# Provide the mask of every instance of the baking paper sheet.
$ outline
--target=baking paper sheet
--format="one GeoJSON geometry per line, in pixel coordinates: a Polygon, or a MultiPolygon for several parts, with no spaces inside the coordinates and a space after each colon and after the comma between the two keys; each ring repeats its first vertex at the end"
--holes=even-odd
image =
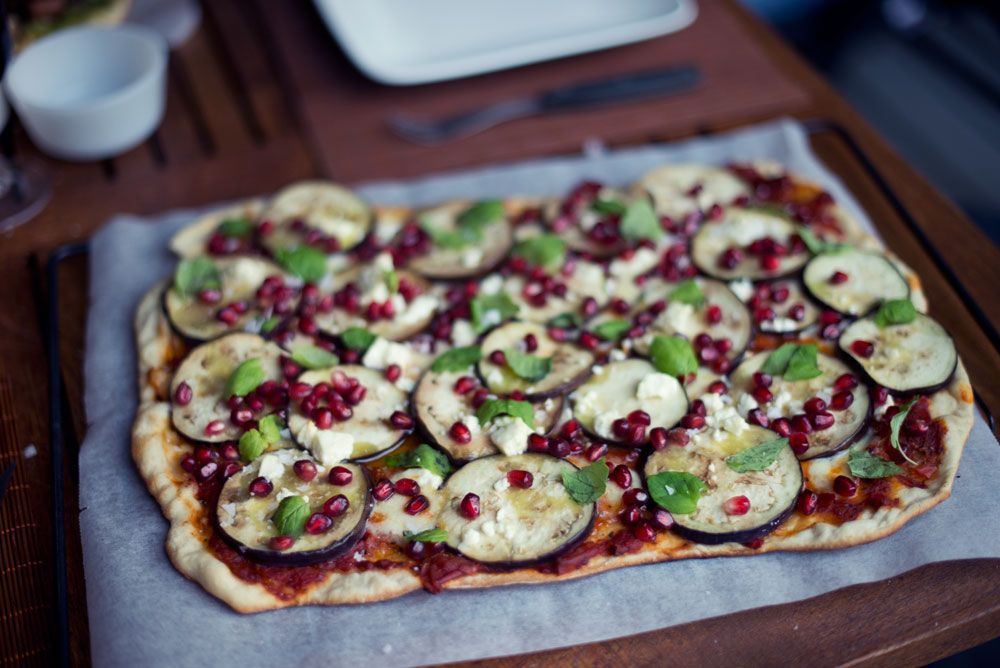
{"type": "MultiPolygon", "coordinates": [[[[240,616],[174,570],[164,551],[167,524],[134,467],[128,450],[136,400],[132,315],[145,290],[171,272],[174,261],[167,250],[167,238],[198,212],[181,211],[148,218],[118,216],[94,237],[91,249],[90,308],[86,334],[85,395],[88,431],[80,456],[81,526],[93,660],[96,666],[238,665],[243,668],[283,666],[406,666],[513,654],[606,639],[766,605],[796,601],[852,584],[881,580],[933,561],[1000,556],[1000,514],[982,512],[981,499],[995,495],[995,475],[1000,469],[1000,448],[981,417],[977,417],[951,498],[882,541],[835,552],[773,554],[655,564],[617,570],[571,582],[428,595],[423,590],[392,601],[357,606],[297,608],[240,616]],[[471,618],[484,633],[442,635],[440,629],[471,618]],[[686,601],[684,606],[662,606],[669,599],[686,601]]],[[[370,184],[360,189],[374,203],[424,205],[455,197],[473,198],[562,193],[584,177],[625,185],[651,167],[670,160],[722,163],[735,159],[774,158],[821,184],[870,227],[861,210],[840,184],[811,154],[803,128],[791,121],[779,121],[724,135],[667,145],[485,168],[407,182],[370,184]]]]}

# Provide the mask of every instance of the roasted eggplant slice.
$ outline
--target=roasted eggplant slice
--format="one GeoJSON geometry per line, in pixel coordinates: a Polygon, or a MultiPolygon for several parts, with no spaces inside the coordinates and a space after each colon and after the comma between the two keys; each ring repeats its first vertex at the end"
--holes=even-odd
{"type": "Polygon", "coordinates": [[[643,469],[648,487],[652,476],[669,471],[690,474],[700,479],[707,489],[701,493],[694,511],[690,513],[673,513],[673,531],[683,538],[704,544],[741,543],[764,537],[781,525],[794,509],[803,485],[803,477],[801,465],[788,445],[782,447],[774,461],[763,470],[738,472],[726,460],[750,448],[775,440],[775,433],[757,426],[747,425],[738,432],[707,428],[693,434],[690,442],[686,447],[672,446],[650,454],[643,469]]]}
{"type": "Polygon", "coordinates": [[[529,453],[511,457],[500,455],[482,458],[467,464],[449,477],[442,491],[443,502],[437,525],[448,532],[447,544],[468,558],[495,566],[524,567],[555,557],[586,539],[593,527],[597,504],[580,505],[569,494],[562,481],[562,471],[576,467],[569,462],[544,454],[529,453]],[[468,494],[475,494],[479,500],[479,514],[471,520],[461,512],[463,501],[468,494]],[[530,487],[522,488],[511,484],[510,478],[523,479],[524,472],[532,476],[530,487]]]}
{"type": "Polygon", "coordinates": [[[812,379],[792,381],[776,376],[766,389],[772,399],[759,404],[751,394],[755,388],[753,376],[762,366],[772,351],[763,351],[745,359],[731,376],[731,395],[738,398],[737,407],[744,418],[752,410],[761,409],[769,424],[780,418],[792,419],[792,429],[804,419],[810,428],[807,433],[808,449],[798,455],[802,460],[831,455],[851,445],[864,430],[869,416],[871,402],[867,386],[856,377],[848,366],[838,359],[822,353],[817,353],[817,365],[822,374],[812,379]]]}
{"type": "Polygon", "coordinates": [[[626,359],[594,369],[594,375],[570,396],[574,415],[583,429],[599,438],[617,443],[638,446],[648,442],[650,430],[658,427],[671,428],[688,412],[688,398],[677,378],[658,372],[649,361],[638,359],[626,359]],[[650,422],[640,430],[641,422],[628,417],[636,411],[645,412],[650,422]],[[622,418],[627,426],[616,428],[615,423],[622,418]]]}
{"type": "Polygon", "coordinates": [[[263,373],[262,381],[278,381],[283,377],[279,362],[284,350],[254,334],[233,333],[195,347],[181,363],[174,375],[170,388],[172,403],[172,422],[179,432],[195,441],[218,442],[239,439],[244,429],[231,421],[231,410],[225,395],[226,384],[233,372],[243,363],[254,358],[258,359],[263,373]],[[183,382],[188,389],[179,393],[178,389],[183,382]]]}
{"type": "MultiPolygon", "coordinates": [[[[522,391],[530,402],[562,394],[578,386],[588,376],[595,361],[595,354],[569,342],[558,342],[550,337],[545,327],[537,323],[521,322],[513,322],[494,328],[482,342],[483,359],[478,363],[477,370],[482,381],[491,392],[506,395],[516,390],[522,391]],[[507,358],[504,364],[494,364],[496,351],[503,353],[508,350],[513,350],[541,360],[543,369],[536,374],[525,373],[525,369],[516,369],[511,366],[512,360],[507,358]],[[526,345],[530,338],[534,338],[534,347],[526,345]]],[[[528,361],[530,366],[537,368],[538,364],[528,361]]]]}
{"type": "MultiPolygon", "coordinates": [[[[350,550],[364,534],[372,503],[369,477],[365,467],[352,464],[339,464],[353,473],[350,483],[335,486],[329,482],[329,468],[312,460],[306,451],[286,449],[265,454],[228,479],[222,488],[216,507],[216,523],[222,538],[241,554],[258,563],[280,566],[302,566],[332,559],[350,550]],[[271,542],[280,534],[271,519],[283,498],[294,496],[302,498],[308,506],[308,516],[323,513],[323,506],[329,499],[342,494],[349,504],[342,513],[331,517],[330,527],[319,533],[304,532],[287,547],[271,542]],[[311,461],[318,471],[310,482],[304,481],[294,470],[295,461],[311,461]],[[251,482],[269,472],[270,491],[264,497],[250,494],[251,482]]],[[[256,486],[259,491],[267,486],[256,486]]]]}
{"type": "MultiPolygon", "coordinates": [[[[623,207],[634,197],[630,194],[592,182],[584,182],[575,187],[565,199],[549,201],[542,209],[547,224],[552,231],[565,239],[570,248],[600,258],[614,256],[628,245],[617,230],[621,214],[601,209],[601,203],[613,203],[623,207]]],[[[646,197],[645,193],[637,193],[637,197],[646,197]]]]}
{"type": "Polygon", "coordinates": [[[706,212],[715,204],[726,208],[739,198],[750,195],[750,190],[744,182],[725,169],[694,164],[679,164],[660,167],[644,174],[633,186],[634,190],[648,193],[658,214],[679,221],[689,214],[698,211],[706,212]]]}
{"type": "MultiPolygon", "coordinates": [[[[412,401],[419,427],[427,439],[448,453],[452,459],[459,461],[475,459],[497,453],[498,449],[489,432],[489,425],[480,425],[473,402],[474,391],[480,387],[473,377],[471,367],[468,371],[425,372],[413,392],[412,401]],[[457,442],[449,433],[453,425],[460,422],[470,431],[471,440],[465,443],[457,442]]],[[[534,406],[534,425],[537,432],[547,434],[561,417],[563,406],[563,397],[557,396],[537,402],[534,406]]]]}
{"type": "Polygon", "coordinates": [[[860,319],[848,326],[839,339],[839,345],[864,371],[873,382],[899,394],[923,394],[937,391],[949,383],[957,366],[957,353],[953,339],[939,323],[928,315],[918,313],[912,322],[878,327],[874,315],[860,319]]]}
{"type": "Polygon", "coordinates": [[[369,527],[372,532],[398,544],[404,543],[408,534],[416,534],[435,528],[438,515],[442,506],[442,498],[439,489],[443,483],[442,477],[424,468],[408,468],[394,474],[389,478],[394,485],[404,478],[417,483],[416,489],[409,488],[413,496],[396,493],[381,501],[377,502],[369,519],[369,527]],[[417,496],[423,496],[427,501],[426,508],[415,513],[406,511],[409,504],[411,512],[415,509],[411,504],[417,496]]]}
{"type": "Polygon", "coordinates": [[[262,220],[272,223],[273,229],[261,239],[262,245],[273,253],[280,249],[289,249],[302,245],[320,245],[329,252],[349,249],[361,242],[372,226],[373,217],[370,207],[348,188],[331,182],[323,181],[307,181],[294,184],[277,193],[260,216],[262,220]]]}
{"type": "Polygon", "coordinates": [[[854,249],[816,255],[806,266],[803,272],[803,281],[806,287],[816,299],[838,312],[850,315],[865,315],[881,301],[909,298],[910,290],[907,281],[889,259],[878,253],[854,249]]]}
{"type": "Polygon", "coordinates": [[[388,381],[381,372],[354,365],[342,365],[328,369],[319,369],[307,372],[299,377],[298,382],[312,386],[311,394],[300,400],[293,400],[289,407],[288,426],[296,442],[313,453],[317,460],[329,467],[346,459],[363,460],[383,453],[399,444],[409,432],[409,428],[394,425],[390,417],[397,411],[407,411],[407,394],[388,381]],[[315,402],[310,398],[314,392],[317,397],[315,402]]]}
{"type": "MultiPolygon", "coordinates": [[[[492,270],[504,260],[513,243],[513,231],[507,219],[501,218],[483,226],[481,239],[459,247],[446,247],[432,241],[429,251],[410,260],[408,267],[428,279],[455,280],[484,275],[492,270]]],[[[418,216],[423,223],[438,232],[447,234],[456,232],[459,215],[470,207],[470,202],[451,202],[422,212],[418,216]]]]}
{"type": "Polygon", "coordinates": [[[252,232],[255,228],[255,222],[263,208],[263,200],[250,200],[207,213],[183,228],[171,238],[170,247],[173,252],[180,257],[194,257],[208,253],[219,255],[242,251],[246,250],[246,235],[238,235],[226,236],[223,232],[233,233],[234,228],[246,228],[252,232]],[[246,225],[222,225],[227,221],[246,221],[246,225]],[[213,238],[221,238],[221,244],[217,241],[212,242],[213,238]]]}
{"type": "Polygon", "coordinates": [[[292,312],[299,300],[299,289],[286,283],[287,276],[278,266],[262,258],[241,256],[230,258],[219,258],[212,261],[219,273],[220,287],[212,291],[203,290],[204,295],[183,295],[173,286],[166,288],[163,297],[164,309],[175,331],[188,340],[197,342],[209,340],[227,332],[238,331],[259,330],[261,325],[274,311],[277,304],[284,313],[292,312]],[[268,279],[276,285],[264,295],[258,296],[258,291],[268,279]]]}
{"type": "Polygon", "coordinates": [[[758,297],[759,305],[752,313],[755,323],[761,331],[769,333],[786,334],[800,332],[816,324],[822,311],[808,296],[798,280],[777,280],[772,282],[757,284],[754,295],[758,297]]]}
{"type": "Polygon", "coordinates": [[[724,280],[747,278],[754,280],[781,277],[797,271],[810,259],[806,250],[797,251],[792,239],[797,233],[796,225],[786,218],[760,210],[733,207],[725,210],[721,219],[704,223],[692,239],[691,256],[693,263],[706,274],[724,280]]]}

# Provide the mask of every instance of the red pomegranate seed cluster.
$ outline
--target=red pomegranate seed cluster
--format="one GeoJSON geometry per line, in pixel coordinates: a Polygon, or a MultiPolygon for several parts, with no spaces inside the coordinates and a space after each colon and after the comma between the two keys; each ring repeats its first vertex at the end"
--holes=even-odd
{"type": "Polygon", "coordinates": [[[802,301],[789,302],[791,291],[786,283],[758,283],[754,288],[754,293],[747,302],[755,324],[759,325],[764,322],[780,317],[788,318],[800,323],[805,317],[805,305],[802,301]]]}
{"type": "Polygon", "coordinates": [[[731,339],[724,337],[715,340],[707,333],[702,332],[693,338],[692,345],[700,363],[711,368],[715,373],[726,374],[732,369],[732,361],[726,356],[732,349],[733,345],[731,339]]]}

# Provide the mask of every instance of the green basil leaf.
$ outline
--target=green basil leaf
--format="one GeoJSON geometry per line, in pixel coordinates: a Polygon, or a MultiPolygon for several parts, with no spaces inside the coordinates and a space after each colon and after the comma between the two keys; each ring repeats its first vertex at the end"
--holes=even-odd
{"type": "Polygon", "coordinates": [[[450,463],[446,455],[427,444],[420,444],[418,447],[406,452],[390,455],[385,462],[388,466],[404,468],[418,467],[423,468],[437,475],[444,477],[451,471],[450,463]]]}
{"type": "Polygon", "coordinates": [[[511,251],[512,255],[522,257],[531,264],[551,268],[562,264],[566,248],[566,241],[554,234],[545,234],[538,236],[521,240],[516,243],[511,251]]]}
{"type": "Polygon", "coordinates": [[[613,200],[595,200],[591,205],[591,209],[599,213],[610,215],[615,215],[622,216],[626,211],[626,206],[621,202],[613,200]]]}
{"type": "Polygon", "coordinates": [[[389,292],[394,294],[398,291],[399,283],[399,278],[397,273],[395,270],[391,270],[384,273],[385,282],[389,292]]]}
{"type": "Polygon", "coordinates": [[[376,340],[377,336],[363,328],[353,327],[342,332],[340,336],[341,340],[346,347],[352,350],[360,351],[365,350],[376,340]]]}
{"type": "Polygon", "coordinates": [[[607,341],[616,340],[625,334],[630,329],[631,325],[629,321],[622,319],[612,319],[601,323],[593,328],[593,333],[602,339],[607,341]]]}
{"type": "Polygon", "coordinates": [[[677,301],[694,306],[702,306],[706,301],[704,296],[694,279],[687,279],[672,290],[669,296],[670,301],[677,301]]]}
{"type": "Polygon", "coordinates": [[[291,359],[306,369],[319,369],[334,366],[339,363],[339,358],[333,353],[320,347],[312,345],[303,345],[292,350],[291,359]]]}
{"type": "Polygon", "coordinates": [[[512,317],[517,314],[519,308],[505,292],[477,297],[471,300],[470,308],[473,324],[476,330],[481,332],[512,317]]]}
{"type": "Polygon", "coordinates": [[[498,200],[488,200],[478,202],[458,216],[457,223],[460,227],[470,227],[479,228],[497,221],[501,219],[505,216],[505,210],[502,201],[498,200]]]}
{"type": "Polygon", "coordinates": [[[789,438],[781,438],[765,442],[746,449],[725,459],[730,468],[739,473],[761,471],[767,468],[775,461],[782,450],[789,442],[789,438]]]}
{"type": "Polygon", "coordinates": [[[433,528],[414,534],[408,532],[404,532],[404,539],[410,542],[443,542],[448,540],[449,535],[445,529],[437,528],[433,528]]]}
{"type": "Polygon", "coordinates": [[[533,423],[534,415],[532,405],[526,401],[520,401],[509,399],[488,399],[481,405],[477,411],[477,418],[480,424],[484,427],[490,420],[499,415],[506,414],[520,419],[526,424],[533,429],[534,427],[533,423]]]}
{"type": "Polygon", "coordinates": [[[245,396],[258,387],[264,381],[265,373],[261,366],[259,358],[250,358],[239,365],[231,374],[225,383],[224,392],[224,397],[228,399],[233,396],[245,396]]]}
{"type": "Polygon", "coordinates": [[[630,203],[623,214],[619,226],[619,231],[624,238],[631,241],[645,239],[658,239],[663,233],[659,219],[649,201],[644,198],[639,198],[630,203]]]}
{"type": "Polygon", "coordinates": [[[468,346],[466,347],[456,347],[438,356],[433,363],[431,368],[435,372],[441,372],[458,371],[463,370],[476,363],[482,358],[481,348],[478,346],[468,346]]]}
{"type": "Polygon", "coordinates": [[[436,228],[425,220],[420,220],[418,224],[431,238],[432,242],[437,246],[448,249],[460,249],[470,244],[482,239],[482,234],[478,230],[471,228],[455,230],[441,230],[436,228]]]}
{"type": "Polygon", "coordinates": [[[793,352],[789,359],[787,367],[783,375],[784,379],[790,381],[807,380],[820,376],[823,372],[818,368],[817,359],[817,353],[818,349],[815,344],[800,344],[793,352]]]}
{"type": "Polygon", "coordinates": [[[609,471],[604,456],[597,461],[582,469],[575,469],[563,468],[562,473],[562,481],[570,496],[578,503],[582,505],[593,503],[605,493],[609,471]]]}
{"type": "Polygon", "coordinates": [[[504,350],[506,358],[507,365],[515,375],[521,378],[532,382],[541,380],[546,377],[551,370],[552,364],[552,357],[544,358],[529,354],[523,353],[515,349],[509,348],[504,350]]]}
{"type": "Polygon", "coordinates": [[[247,218],[235,218],[222,221],[218,227],[218,231],[225,237],[230,238],[241,238],[249,236],[253,229],[253,225],[247,218]]]}
{"type": "Polygon", "coordinates": [[[289,496],[282,500],[272,516],[271,520],[279,535],[297,538],[303,533],[306,521],[310,515],[310,505],[300,496],[289,496]]]}
{"type": "Polygon", "coordinates": [[[578,313],[572,312],[568,312],[550,318],[545,324],[549,327],[554,327],[566,329],[573,329],[579,327],[582,323],[582,318],[578,313]]]}
{"type": "Polygon", "coordinates": [[[280,430],[284,426],[278,415],[270,414],[261,418],[258,424],[258,429],[261,435],[268,444],[276,443],[281,439],[280,430]]]}
{"type": "Polygon", "coordinates": [[[238,448],[241,459],[246,462],[251,462],[261,455],[269,444],[258,429],[251,429],[242,434],[238,442],[238,448]]]}
{"type": "Polygon", "coordinates": [[[917,312],[912,302],[908,299],[898,299],[894,300],[890,300],[881,305],[876,314],[874,320],[878,327],[883,328],[889,325],[904,324],[911,322],[917,318],[917,312]]]}
{"type": "Polygon", "coordinates": [[[902,407],[899,412],[890,419],[890,440],[893,447],[901,453],[906,460],[912,464],[917,463],[908,456],[903,449],[899,439],[899,432],[908,414],[919,398],[919,397],[913,399],[902,407]]]}
{"type": "Polygon", "coordinates": [[[903,469],[894,463],[883,459],[872,454],[865,450],[851,450],[848,459],[848,465],[852,474],[857,477],[871,479],[882,478],[904,473],[903,469]]]}
{"type": "Polygon", "coordinates": [[[274,252],[275,258],[289,273],[297,276],[307,282],[315,283],[327,272],[326,255],[321,251],[310,246],[299,246],[293,249],[279,249],[274,252]]]}
{"type": "Polygon", "coordinates": [[[203,288],[217,288],[221,286],[221,278],[218,270],[208,258],[200,256],[198,257],[182,259],[176,267],[174,275],[174,288],[179,294],[187,296],[196,296],[203,288]]]}
{"type": "Polygon", "coordinates": [[[263,321],[260,327],[260,331],[265,334],[269,333],[274,330],[281,321],[281,317],[276,315],[270,317],[263,321]]]}
{"type": "Polygon", "coordinates": [[[647,477],[647,487],[652,498],[658,505],[672,513],[679,514],[688,514],[695,511],[702,492],[708,489],[702,480],[693,474],[685,472],[668,471],[647,477]]]}
{"type": "Polygon", "coordinates": [[[781,376],[787,368],[791,357],[797,348],[797,345],[792,343],[785,343],[770,353],[760,369],[762,372],[772,376],[781,376]]]}
{"type": "Polygon", "coordinates": [[[786,219],[790,221],[793,220],[791,215],[787,209],[782,205],[773,203],[758,203],[750,206],[743,207],[745,210],[758,212],[786,219]]]}
{"type": "Polygon", "coordinates": [[[800,225],[798,229],[799,236],[810,252],[815,255],[835,253],[851,248],[848,244],[827,241],[817,238],[813,232],[808,227],[800,225]]]}
{"type": "Polygon", "coordinates": [[[650,346],[650,357],[653,364],[660,372],[676,377],[697,372],[698,362],[692,347],[688,341],[679,337],[671,336],[655,336],[650,346]]]}

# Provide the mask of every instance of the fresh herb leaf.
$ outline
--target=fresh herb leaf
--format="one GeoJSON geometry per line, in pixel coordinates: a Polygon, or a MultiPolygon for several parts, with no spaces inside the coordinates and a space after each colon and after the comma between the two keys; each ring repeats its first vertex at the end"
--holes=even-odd
{"type": "Polygon", "coordinates": [[[789,359],[788,365],[783,375],[784,379],[790,381],[808,380],[822,375],[822,371],[818,368],[817,359],[817,353],[818,349],[815,344],[800,344],[789,359]]]}
{"type": "Polygon", "coordinates": [[[874,320],[876,325],[881,328],[891,325],[909,323],[916,319],[917,312],[912,302],[908,299],[897,299],[895,300],[890,300],[881,305],[876,314],[874,320]]]}
{"type": "Polygon", "coordinates": [[[899,439],[899,432],[908,414],[919,398],[918,396],[900,408],[899,412],[890,419],[890,440],[893,447],[901,453],[906,460],[915,466],[917,462],[910,458],[903,449],[899,439]]]}
{"type": "Polygon", "coordinates": [[[451,249],[460,249],[468,245],[476,242],[482,240],[482,234],[477,230],[472,228],[453,230],[441,230],[436,228],[426,220],[421,219],[418,224],[431,238],[434,244],[442,248],[451,249]]]}
{"type": "Polygon", "coordinates": [[[599,200],[594,201],[591,205],[591,209],[599,213],[609,215],[615,215],[622,216],[626,211],[626,206],[621,202],[613,200],[599,200]]]}
{"type": "Polygon", "coordinates": [[[310,514],[310,505],[300,496],[289,496],[282,500],[272,516],[271,520],[279,535],[297,538],[303,533],[306,522],[310,514]]]}
{"type": "Polygon", "coordinates": [[[261,455],[266,448],[268,443],[259,430],[255,429],[251,429],[242,434],[238,442],[238,448],[241,459],[246,462],[251,462],[261,455]]]}
{"type": "Polygon", "coordinates": [[[566,246],[565,240],[552,234],[543,234],[538,236],[525,239],[517,242],[512,249],[512,255],[522,257],[531,264],[550,268],[561,264],[565,254],[566,246]]]}
{"type": "Polygon", "coordinates": [[[174,276],[174,288],[180,294],[186,296],[195,296],[204,288],[218,288],[221,284],[221,278],[218,270],[208,258],[200,256],[198,257],[182,259],[178,264],[174,276]]]}
{"type": "Polygon", "coordinates": [[[220,223],[217,230],[225,237],[230,238],[241,238],[249,236],[252,231],[253,227],[252,223],[246,218],[236,218],[224,220],[220,223]]]}
{"type": "Polygon", "coordinates": [[[225,383],[224,394],[226,400],[233,396],[245,396],[258,387],[266,377],[259,358],[250,358],[239,365],[231,374],[225,383]]]}
{"type": "Polygon", "coordinates": [[[476,363],[482,358],[481,348],[478,346],[468,346],[466,347],[456,347],[438,356],[434,361],[431,368],[435,372],[439,372],[458,371],[463,370],[476,363]]]}
{"type": "Polygon", "coordinates": [[[851,450],[848,459],[848,465],[852,474],[858,477],[871,479],[888,477],[894,475],[904,473],[903,469],[894,463],[873,455],[865,450],[851,450]]]}
{"type": "Polygon", "coordinates": [[[687,279],[672,290],[669,296],[670,301],[676,301],[698,307],[702,306],[707,301],[694,279],[687,279]]]}
{"type": "Polygon", "coordinates": [[[533,429],[534,427],[533,423],[534,415],[532,405],[526,401],[520,401],[509,399],[488,399],[481,405],[477,411],[477,418],[480,424],[485,427],[488,422],[498,415],[506,414],[520,419],[526,424],[533,429]]]}
{"type": "Polygon", "coordinates": [[[774,462],[782,450],[789,442],[789,438],[781,438],[765,442],[746,449],[725,459],[728,466],[736,472],[741,473],[764,470],[774,462]]]}
{"type": "Polygon", "coordinates": [[[454,230],[442,230],[437,228],[428,220],[422,217],[418,222],[421,228],[430,235],[435,245],[450,249],[459,249],[471,244],[480,242],[483,238],[483,227],[502,218],[504,214],[502,202],[495,200],[476,203],[458,216],[454,230]]]}
{"type": "Polygon", "coordinates": [[[619,226],[619,231],[626,240],[657,239],[661,236],[663,231],[658,218],[650,202],[644,198],[639,198],[630,203],[623,214],[619,226]]]}
{"type": "Polygon", "coordinates": [[[545,324],[549,327],[554,327],[566,329],[573,329],[580,326],[582,323],[582,318],[578,313],[572,312],[568,312],[550,318],[545,324]]]}
{"type": "Polygon", "coordinates": [[[270,414],[261,418],[258,424],[258,429],[261,435],[268,444],[276,443],[281,439],[280,430],[284,425],[278,415],[270,414]]]}
{"type": "Polygon", "coordinates": [[[394,294],[398,291],[399,283],[399,278],[397,273],[395,270],[392,270],[384,272],[385,285],[390,293],[394,294]]]}
{"type": "Polygon", "coordinates": [[[819,239],[808,227],[800,225],[798,230],[798,234],[809,251],[814,255],[835,253],[851,248],[848,244],[827,241],[819,239]]]}
{"type": "Polygon", "coordinates": [[[499,200],[484,200],[476,203],[462,213],[458,217],[457,222],[460,227],[469,227],[480,228],[503,218],[505,214],[503,203],[499,200]]]}
{"type": "Polygon", "coordinates": [[[504,349],[507,365],[514,374],[521,378],[532,382],[541,380],[546,377],[551,370],[552,364],[552,357],[544,358],[529,354],[524,353],[512,348],[504,349]]]}
{"type": "Polygon", "coordinates": [[[471,300],[470,307],[473,325],[477,331],[481,332],[512,317],[517,314],[519,308],[506,293],[496,293],[498,294],[480,296],[471,300]]]}
{"type": "Polygon", "coordinates": [[[437,475],[444,477],[452,470],[447,456],[443,453],[426,444],[420,444],[418,447],[406,452],[390,455],[385,462],[388,466],[404,468],[417,467],[423,468],[437,475]]]}
{"type": "Polygon", "coordinates": [[[674,336],[655,336],[650,346],[650,357],[653,364],[660,372],[676,377],[697,372],[698,363],[691,345],[687,340],[674,336]]]}
{"type": "Polygon", "coordinates": [[[593,503],[604,494],[609,471],[604,456],[597,461],[582,469],[575,469],[563,468],[562,473],[562,481],[570,496],[578,503],[582,505],[593,503]]]}
{"type": "Polygon", "coordinates": [[[352,350],[360,351],[365,350],[376,340],[377,336],[363,328],[353,327],[342,332],[340,336],[341,340],[346,347],[352,350]]]}
{"type": "Polygon", "coordinates": [[[268,318],[261,323],[260,328],[260,332],[267,334],[274,330],[281,321],[281,317],[276,315],[268,318]]]}
{"type": "Polygon", "coordinates": [[[414,534],[408,532],[404,532],[404,539],[410,542],[443,542],[448,540],[449,535],[445,529],[437,528],[433,528],[414,534]]]}
{"type": "Polygon", "coordinates": [[[593,333],[602,339],[607,341],[616,340],[625,334],[632,325],[629,321],[622,319],[613,319],[601,323],[593,328],[593,333]]]}
{"type": "Polygon", "coordinates": [[[748,211],[754,211],[777,217],[783,218],[787,220],[793,220],[789,212],[782,204],[766,203],[760,203],[750,206],[742,207],[748,211]]]}
{"type": "Polygon", "coordinates": [[[339,364],[339,359],[336,355],[329,351],[320,347],[312,345],[304,345],[293,349],[291,359],[306,369],[321,369],[339,364]]]}
{"type": "Polygon", "coordinates": [[[668,471],[647,477],[647,487],[652,498],[658,505],[672,513],[679,514],[688,514],[695,511],[702,492],[708,489],[702,480],[693,474],[685,472],[668,471]]]}
{"type": "Polygon", "coordinates": [[[277,261],[290,273],[297,276],[307,282],[315,283],[326,273],[327,267],[325,254],[319,250],[310,246],[299,246],[293,249],[277,249],[274,254],[277,261]]]}
{"type": "Polygon", "coordinates": [[[762,372],[772,376],[780,376],[784,373],[788,366],[790,358],[798,346],[792,343],[785,343],[770,353],[761,367],[762,372]]]}

